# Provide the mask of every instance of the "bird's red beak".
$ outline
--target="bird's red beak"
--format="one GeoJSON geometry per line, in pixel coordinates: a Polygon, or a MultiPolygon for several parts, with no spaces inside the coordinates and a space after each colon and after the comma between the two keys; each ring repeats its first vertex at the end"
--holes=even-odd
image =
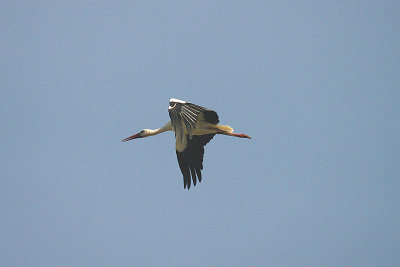
{"type": "Polygon", "coordinates": [[[138,138],[144,137],[139,133],[138,133],[134,135],[133,135],[122,140],[120,141],[124,142],[138,138]]]}

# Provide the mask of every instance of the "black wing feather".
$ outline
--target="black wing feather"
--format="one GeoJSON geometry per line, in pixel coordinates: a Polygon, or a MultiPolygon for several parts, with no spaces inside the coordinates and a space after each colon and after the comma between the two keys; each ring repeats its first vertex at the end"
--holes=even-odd
{"type": "Polygon", "coordinates": [[[203,112],[205,121],[210,123],[217,124],[219,123],[219,119],[217,113],[215,111],[211,110],[208,110],[203,112]]]}
{"type": "Polygon", "coordinates": [[[181,152],[176,151],[178,161],[182,174],[183,174],[184,188],[190,189],[191,184],[191,180],[193,180],[193,184],[195,187],[197,179],[201,183],[202,177],[201,171],[203,168],[204,146],[216,135],[214,134],[207,134],[205,135],[195,135],[191,140],[187,137],[188,144],[185,150],[181,152]]]}
{"type": "Polygon", "coordinates": [[[188,185],[188,189],[190,188],[191,180],[190,176],[191,178],[190,171],[188,161],[183,152],[180,152],[176,151],[178,161],[183,177],[184,184],[184,188],[186,188],[186,185],[188,185]]]}

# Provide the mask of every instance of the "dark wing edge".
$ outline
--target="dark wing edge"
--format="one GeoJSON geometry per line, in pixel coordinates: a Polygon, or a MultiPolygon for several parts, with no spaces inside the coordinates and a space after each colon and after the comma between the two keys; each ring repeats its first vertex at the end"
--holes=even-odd
{"type": "Polygon", "coordinates": [[[193,186],[196,186],[197,179],[200,183],[202,179],[201,171],[203,168],[204,146],[216,135],[214,134],[207,134],[205,135],[198,135],[194,136],[190,141],[188,137],[188,146],[184,151],[180,152],[176,151],[178,161],[183,177],[184,184],[184,188],[190,189],[191,183],[193,180],[193,186]]]}
{"type": "Polygon", "coordinates": [[[207,122],[215,124],[218,124],[219,122],[219,118],[216,112],[212,110],[207,110],[203,112],[204,116],[204,120],[207,122]]]}

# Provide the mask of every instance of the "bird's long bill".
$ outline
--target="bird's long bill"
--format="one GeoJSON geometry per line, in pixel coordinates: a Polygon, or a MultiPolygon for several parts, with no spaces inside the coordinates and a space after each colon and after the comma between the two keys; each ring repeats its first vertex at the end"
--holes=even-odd
{"type": "Polygon", "coordinates": [[[141,133],[136,133],[138,134],[133,135],[122,140],[120,141],[124,142],[138,138],[139,138],[143,137],[139,134],[141,133]]]}

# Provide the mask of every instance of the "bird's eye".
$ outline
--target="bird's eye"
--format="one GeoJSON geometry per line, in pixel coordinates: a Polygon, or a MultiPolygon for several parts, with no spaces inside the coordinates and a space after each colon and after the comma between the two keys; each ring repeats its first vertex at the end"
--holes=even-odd
{"type": "Polygon", "coordinates": [[[175,104],[176,103],[170,102],[169,105],[171,107],[173,107],[175,104]]]}

